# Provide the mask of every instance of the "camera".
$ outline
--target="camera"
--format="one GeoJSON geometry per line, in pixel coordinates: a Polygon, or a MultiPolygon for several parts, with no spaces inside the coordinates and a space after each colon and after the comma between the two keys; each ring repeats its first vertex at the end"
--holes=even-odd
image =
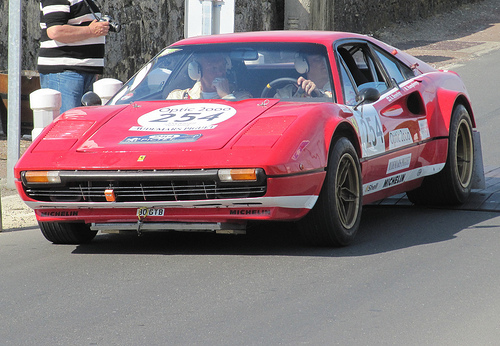
{"type": "Polygon", "coordinates": [[[117,32],[117,33],[121,31],[121,24],[112,19],[112,17],[108,15],[103,15],[100,20],[101,21],[107,21],[109,24],[109,31],[112,32],[117,32]]]}

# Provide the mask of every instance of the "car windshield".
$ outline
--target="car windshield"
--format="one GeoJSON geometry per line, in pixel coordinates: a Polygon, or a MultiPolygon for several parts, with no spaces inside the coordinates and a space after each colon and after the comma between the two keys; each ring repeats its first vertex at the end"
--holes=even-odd
{"type": "Polygon", "coordinates": [[[217,99],[238,100],[252,98],[268,98],[295,99],[299,98],[303,101],[321,101],[332,100],[331,70],[328,63],[326,49],[323,45],[304,43],[242,43],[176,46],[166,48],[137,72],[107,104],[126,104],[131,102],[173,99],[217,99]],[[307,95],[295,84],[300,76],[315,81],[318,92],[307,95]]]}

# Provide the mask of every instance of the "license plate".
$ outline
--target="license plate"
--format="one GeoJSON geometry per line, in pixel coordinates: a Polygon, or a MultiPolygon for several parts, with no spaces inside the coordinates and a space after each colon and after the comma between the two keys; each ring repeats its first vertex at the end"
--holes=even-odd
{"type": "Polygon", "coordinates": [[[165,212],[163,208],[141,208],[137,209],[137,215],[138,217],[155,216],[164,216],[165,212]]]}

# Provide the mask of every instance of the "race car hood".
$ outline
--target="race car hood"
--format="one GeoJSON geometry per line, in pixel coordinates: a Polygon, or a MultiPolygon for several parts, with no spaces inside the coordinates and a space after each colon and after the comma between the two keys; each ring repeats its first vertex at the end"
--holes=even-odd
{"type": "Polygon", "coordinates": [[[210,101],[205,100],[142,102],[136,102],[119,111],[91,133],[77,148],[77,152],[103,152],[143,151],[190,150],[212,150],[221,148],[250,122],[276,104],[279,100],[268,100],[250,99],[236,102],[222,100],[210,101]]]}

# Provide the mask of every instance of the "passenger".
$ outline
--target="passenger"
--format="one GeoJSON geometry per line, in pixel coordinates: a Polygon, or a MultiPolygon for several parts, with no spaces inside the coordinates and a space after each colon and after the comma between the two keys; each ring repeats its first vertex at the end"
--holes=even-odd
{"type": "Polygon", "coordinates": [[[184,90],[178,89],[172,90],[166,99],[221,99],[232,100],[243,99],[253,97],[247,92],[241,91],[236,93],[227,79],[227,71],[231,66],[230,59],[223,54],[217,53],[209,53],[205,54],[201,54],[193,61],[188,65],[188,73],[190,78],[197,81],[193,87],[184,90]]]}

